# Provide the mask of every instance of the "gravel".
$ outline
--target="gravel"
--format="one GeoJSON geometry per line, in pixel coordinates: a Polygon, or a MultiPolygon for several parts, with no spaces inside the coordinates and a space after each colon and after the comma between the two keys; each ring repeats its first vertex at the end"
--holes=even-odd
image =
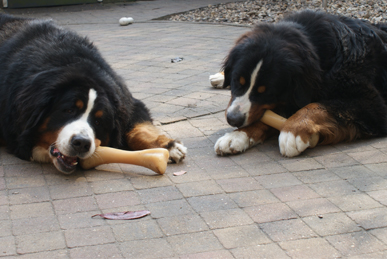
{"type": "Polygon", "coordinates": [[[281,19],[286,14],[306,9],[319,10],[325,11],[329,13],[343,15],[355,18],[365,19],[373,23],[387,22],[387,0],[354,0],[350,1],[338,0],[328,0],[324,1],[314,0],[283,0],[259,1],[251,0],[249,1],[235,2],[223,4],[213,5],[170,16],[168,20],[175,21],[200,22],[213,23],[223,23],[250,26],[259,22],[276,22],[281,19]]]}

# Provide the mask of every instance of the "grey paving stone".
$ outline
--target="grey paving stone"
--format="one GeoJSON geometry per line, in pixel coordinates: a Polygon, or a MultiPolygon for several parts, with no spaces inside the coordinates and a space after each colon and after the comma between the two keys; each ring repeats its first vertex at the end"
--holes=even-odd
{"type": "Polygon", "coordinates": [[[172,246],[173,251],[180,255],[187,254],[197,253],[223,249],[223,246],[219,242],[212,232],[206,231],[207,232],[190,233],[188,234],[176,235],[168,237],[167,238],[168,243],[172,246]]]}
{"type": "Polygon", "coordinates": [[[361,232],[357,232],[326,237],[327,240],[339,251],[345,256],[348,256],[364,254],[377,252],[385,250],[387,247],[373,236],[366,232],[362,231],[361,232]]]}
{"type": "Polygon", "coordinates": [[[147,258],[151,259],[156,258],[172,258],[175,254],[171,246],[166,239],[159,238],[157,239],[141,240],[137,240],[120,243],[119,246],[124,258],[147,258]]]}
{"type": "Polygon", "coordinates": [[[71,258],[96,259],[94,258],[124,258],[117,244],[106,244],[104,245],[97,245],[86,247],[84,247],[74,248],[70,250],[70,254],[71,258]]]}
{"type": "Polygon", "coordinates": [[[297,218],[297,214],[292,210],[285,204],[281,203],[273,203],[271,204],[267,204],[250,207],[245,208],[244,210],[254,221],[258,223],[262,223],[282,220],[291,219],[297,218]]]}
{"type": "Polygon", "coordinates": [[[301,239],[305,239],[315,237],[318,235],[308,226],[300,219],[289,219],[287,220],[277,221],[273,222],[263,223],[259,225],[262,230],[270,237],[270,239],[276,242],[292,240],[301,239]]]}
{"type": "Polygon", "coordinates": [[[251,225],[239,226],[220,229],[214,230],[214,233],[218,238],[222,244],[225,248],[230,249],[239,247],[244,246],[257,246],[263,244],[267,244],[272,242],[258,226],[254,224],[251,225]]]}
{"type": "Polygon", "coordinates": [[[76,247],[96,245],[111,243],[115,241],[115,238],[112,231],[110,227],[106,226],[97,226],[95,227],[79,229],[74,229],[64,230],[64,234],[66,241],[67,247],[71,248],[76,247]]]}
{"type": "Polygon", "coordinates": [[[362,229],[354,221],[345,214],[341,212],[329,214],[319,215],[315,215],[302,218],[302,220],[318,234],[318,235],[323,236],[335,235],[344,233],[348,233],[360,231],[362,229]]]}
{"type": "Polygon", "coordinates": [[[36,233],[28,235],[24,235],[16,236],[17,250],[18,253],[21,254],[29,253],[46,251],[66,248],[65,240],[62,231],[52,231],[54,232],[36,233]]]}
{"type": "Polygon", "coordinates": [[[339,212],[341,210],[328,200],[324,198],[316,198],[314,199],[303,200],[293,201],[287,202],[287,205],[291,208],[301,217],[309,216],[314,215],[320,215],[328,213],[339,212]]]}
{"type": "Polygon", "coordinates": [[[204,212],[200,213],[200,215],[204,220],[209,227],[210,229],[214,229],[231,227],[245,225],[249,225],[254,223],[250,217],[242,210],[238,208],[238,209],[223,210],[204,212]]]}
{"type": "Polygon", "coordinates": [[[202,232],[208,230],[208,226],[199,215],[193,214],[185,214],[187,215],[182,215],[166,217],[158,219],[157,222],[160,227],[167,237],[168,236],[177,235],[181,234],[197,232],[202,232]]]}
{"type": "Polygon", "coordinates": [[[348,212],[347,215],[363,228],[367,230],[387,226],[387,210],[384,206],[384,208],[377,208],[365,210],[348,212]]]}
{"type": "Polygon", "coordinates": [[[308,259],[312,258],[316,259],[323,258],[338,258],[342,255],[323,238],[312,238],[310,239],[304,239],[282,242],[279,243],[280,247],[285,250],[285,251],[291,258],[308,259]]]}
{"type": "Polygon", "coordinates": [[[272,243],[270,244],[266,244],[257,246],[239,247],[231,250],[232,254],[237,258],[253,258],[257,256],[258,255],[262,257],[262,258],[273,259],[287,259],[291,258],[276,244],[272,243]]]}
{"type": "Polygon", "coordinates": [[[163,233],[156,222],[149,219],[142,218],[138,220],[128,221],[124,223],[112,226],[112,228],[115,238],[118,242],[122,242],[134,240],[145,239],[151,239],[163,237],[163,233]]]}

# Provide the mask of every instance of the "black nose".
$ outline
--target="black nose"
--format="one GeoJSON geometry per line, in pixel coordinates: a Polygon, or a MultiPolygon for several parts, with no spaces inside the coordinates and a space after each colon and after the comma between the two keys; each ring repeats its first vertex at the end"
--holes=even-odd
{"type": "Polygon", "coordinates": [[[75,151],[79,152],[80,153],[88,152],[90,149],[91,143],[90,139],[86,138],[82,136],[76,135],[77,136],[73,136],[71,140],[71,145],[75,151]]]}
{"type": "Polygon", "coordinates": [[[245,121],[245,115],[238,112],[228,112],[227,115],[227,121],[231,126],[238,127],[238,128],[242,126],[244,126],[243,125],[245,121]]]}

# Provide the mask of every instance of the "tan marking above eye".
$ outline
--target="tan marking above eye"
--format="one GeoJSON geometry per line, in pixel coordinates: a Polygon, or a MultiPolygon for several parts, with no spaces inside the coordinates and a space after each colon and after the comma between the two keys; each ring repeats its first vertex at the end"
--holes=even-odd
{"type": "Polygon", "coordinates": [[[246,82],[244,77],[240,77],[239,81],[242,86],[245,85],[246,82]]]}
{"type": "Polygon", "coordinates": [[[257,90],[259,94],[260,93],[264,93],[266,90],[266,86],[259,86],[257,90]]]}
{"type": "Polygon", "coordinates": [[[99,110],[95,113],[95,117],[97,118],[101,118],[103,115],[103,111],[99,110]]]}
{"type": "Polygon", "coordinates": [[[75,106],[81,110],[84,106],[84,104],[82,100],[77,100],[75,105],[77,105],[75,106]]]}

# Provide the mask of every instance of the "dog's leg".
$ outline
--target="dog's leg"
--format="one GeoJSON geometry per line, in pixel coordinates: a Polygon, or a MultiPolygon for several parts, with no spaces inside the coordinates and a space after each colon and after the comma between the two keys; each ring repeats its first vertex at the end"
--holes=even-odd
{"type": "Polygon", "coordinates": [[[218,155],[229,155],[234,154],[241,153],[254,146],[262,142],[266,139],[274,134],[276,130],[259,121],[258,121],[247,126],[226,134],[218,139],[214,147],[215,151],[218,155]]]}
{"type": "Polygon", "coordinates": [[[169,162],[173,162],[177,163],[181,161],[185,158],[187,152],[187,148],[183,144],[178,141],[171,139],[164,135],[150,122],[137,123],[132,130],[126,134],[128,146],[131,150],[140,150],[154,148],[165,148],[169,150],[169,156],[170,154],[169,162]]]}
{"type": "MultiPolygon", "coordinates": [[[[317,144],[317,140],[321,144],[332,144],[340,142],[344,140],[351,140],[359,137],[360,133],[355,126],[340,124],[335,117],[335,116],[328,112],[325,105],[318,103],[311,103],[298,111],[287,120],[281,130],[279,137],[279,145],[281,154],[287,157],[293,157],[298,155],[309,147],[313,147],[317,144]]],[[[340,114],[336,114],[336,116],[341,116],[340,114]]]]}

